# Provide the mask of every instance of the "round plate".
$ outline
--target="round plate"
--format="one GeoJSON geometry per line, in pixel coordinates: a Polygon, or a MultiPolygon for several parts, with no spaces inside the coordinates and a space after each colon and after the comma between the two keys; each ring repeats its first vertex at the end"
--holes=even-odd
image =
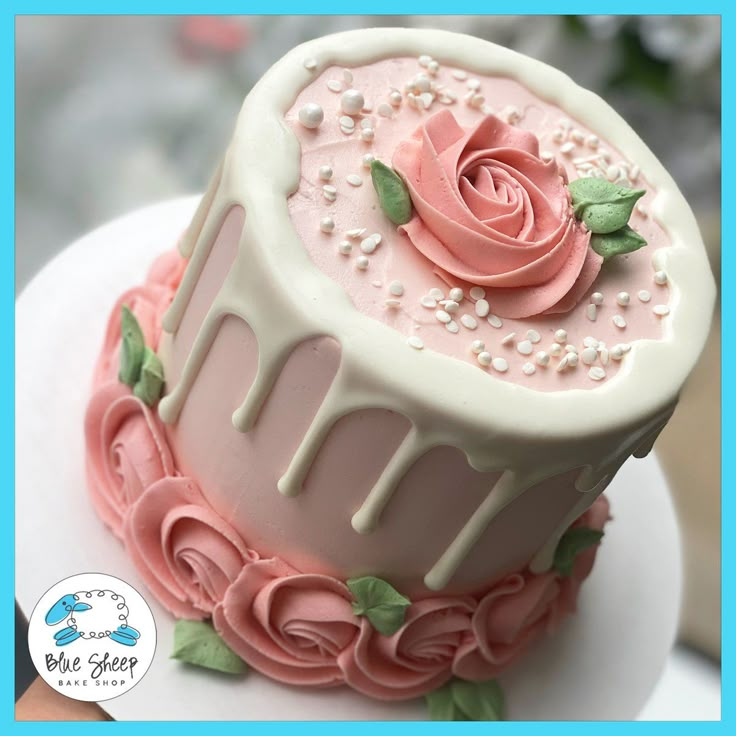
{"type": "MultiPolygon", "coordinates": [[[[148,591],[119,544],[93,512],[87,496],[84,468],[83,416],[90,392],[92,371],[110,311],[119,293],[142,281],[154,256],[173,246],[190,219],[200,197],[189,197],[142,209],[110,223],[74,243],[45,266],[18,298],[16,310],[16,594],[21,607],[28,614],[45,590],[64,577],[83,572],[104,572],[124,579],[146,596],[148,591]]],[[[627,462],[608,489],[614,520],[609,526],[592,575],[582,588],[577,615],[568,619],[556,636],[543,642],[502,678],[510,720],[631,720],[637,716],[657,682],[676,635],[682,582],[679,535],[672,505],[658,462],[652,457],[627,462]]],[[[416,720],[428,717],[422,700],[390,704],[372,700],[345,688],[326,690],[297,689],[275,683],[253,671],[240,679],[184,665],[169,658],[173,637],[174,618],[148,595],[159,635],[155,659],[141,684],[103,706],[115,720],[416,720]]]]}

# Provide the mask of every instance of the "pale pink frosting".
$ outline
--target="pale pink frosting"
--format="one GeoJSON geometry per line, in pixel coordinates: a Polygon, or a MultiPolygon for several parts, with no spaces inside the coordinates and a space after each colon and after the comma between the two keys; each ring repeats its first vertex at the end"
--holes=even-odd
{"type": "Polygon", "coordinates": [[[182,618],[205,618],[225,595],[228,588],[246,566],[258,559],[258,555],[246,547],[236,531],[208,506],[196,484],[189,478],[163,478],[149,487],[127,514],[123,529],[125,545],[136,567],[149,587],[169,610],[182,618]]]}
{"type": "Polygon", "coordinates": [[[411,138],[399,144],[391,162],[407,183],[415,211],[411,220],[401,227],[413,245],[439,268],[468,283],[484,285],[495,312],[501,317],[522,318],[541,314],[568,311],[584,295],[597,276],[603,259],[589,248],[590,233],[574,218],[563,171],[554,160],[545,163],[540,157],[538,139],[534,134],[507,124],[490,114],[469,129],[462,128],[448,109],[428,117],[411,138]]]}
{"type": "Polygon", "coordinates": [[[229,646],[247,662],[266,675],[286,683],[326,687],[342,684],[343,676],[338,663],[338,656],[354,643],[361,626],[351,607],[352,595],[344,583],[325,575],[302,574],[277,558],[248,564],[227,592],[222,604],[215,609],[213,619],[215,627],[229,646]]]}
{"type": "MultiPolygon", "coordinates": [[[[571,576],[561,577],[553,571],[539,575],[524,572],[510,575],[491,589],[480,601],[472,619],[472,635],[458,648],[453,667],[454,674],[466,680],[485,680],[495,677],[519,658],[535,640],[545,633],[553,633],[565,616],[574,612],[579,586],[591,572],[597,551],[597,545],[583,551],[576,557],[571,576]]],[[[609,516],[609,505],[605,496],[600,496],[589,510],[578,519],[573,526],[584,526],[601,531],[609,516]]]]}

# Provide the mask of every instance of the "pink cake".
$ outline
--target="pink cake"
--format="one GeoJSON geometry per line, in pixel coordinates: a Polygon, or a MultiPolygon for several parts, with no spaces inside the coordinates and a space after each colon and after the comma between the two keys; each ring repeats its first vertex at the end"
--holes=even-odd
{"type": "Polygon", "coordinates": [[[246,98],[230,146],[178,248],[155,262],[145,283],[121,296],[113,310],[86,419],[88,474],[92,501],[160,602],[179,619],[211,621],[227,654],[207,664],[225,670],[234,659],[286,684],[321,687],[346,685],[374,698],[403,699],[426,695],[434,718],[475,718],[477,702],[501,715],[495,678],[574,609],[579,586],[590,573],[610,510],[603,492],[627,458],[646,456],[676,406],[678,393],[703,345],[714,300],[714,286],[694,217],[670,176],[612,108],[553,68],[481,40],[439,31],[375,29],[324,37],[294,49],[269,71],[246,98]]]}

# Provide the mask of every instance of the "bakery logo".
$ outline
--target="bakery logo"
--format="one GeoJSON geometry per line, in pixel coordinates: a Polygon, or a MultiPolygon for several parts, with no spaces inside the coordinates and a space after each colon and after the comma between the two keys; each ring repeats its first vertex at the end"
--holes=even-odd
{"type": "Polygon", "coordinates": [[[118,578],[98,573],[84,573],[60,581],[44,594],[36,605],[29,621],[28,642],[32,660],[41,677],[53,688],[64,695],[78,700],[98,702],[119,696],[137,684],[147,672],[153,658],[156,642],[156,629],[151,611],[142,596],[132,587],[118,578]]]}

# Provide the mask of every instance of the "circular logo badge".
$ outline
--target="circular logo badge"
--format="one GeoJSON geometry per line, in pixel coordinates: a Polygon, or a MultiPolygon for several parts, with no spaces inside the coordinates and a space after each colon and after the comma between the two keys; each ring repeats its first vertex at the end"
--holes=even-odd
{"type": "Polygon", "coordinates": [[[98,702],[111,699],[128,691],[142,679],[152,662],[156,645],[156,629],[152,613],[142,596],[130,585],[115,577],[99,573],[84,573],[64,579],[48,590],[37,603],[29,620],[28,643],[32,661],[43,680],[58,692],[76,700],[98,702]]]}

